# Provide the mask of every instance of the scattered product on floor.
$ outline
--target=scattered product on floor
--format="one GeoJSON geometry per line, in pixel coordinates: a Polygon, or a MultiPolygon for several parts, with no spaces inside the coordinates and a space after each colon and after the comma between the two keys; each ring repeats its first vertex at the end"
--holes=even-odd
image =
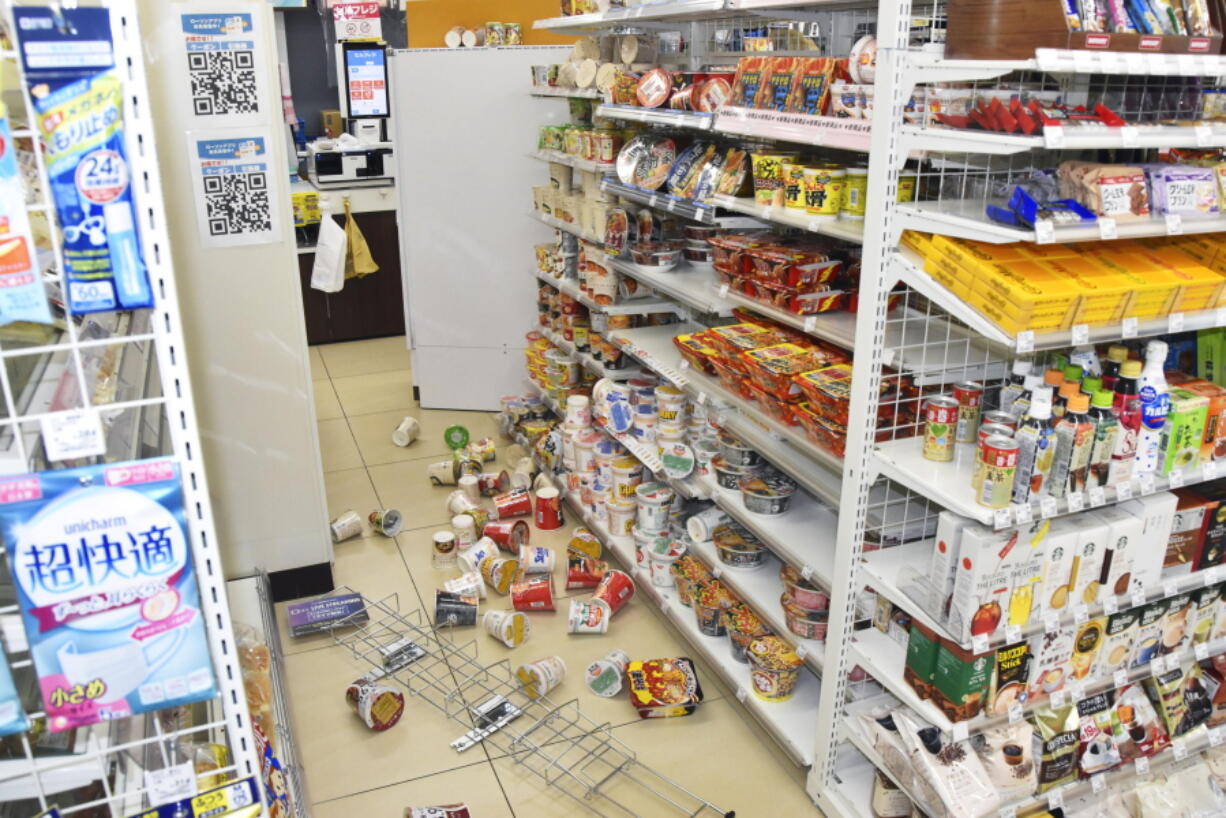
{"type": "Polygon", "coordinates": [[[395,445],[399,447],[407,447],[417,439],[420,434],[420,424],[418,420],[410,416],[405,416],[397,425],[392,434],[392,440],[395,445]]]}
{"type": "Polygon", "coordinates": [[[362,519],[356,511],[347,510],[331,521],[330,525],[333,542],[337,543],[360,536],[362,532],[362,519]]]}
{"type": "Polygon", "coordinates": [[[368,521],[373,531],[390,538],[399,533],[402,526],[402,516],[398,510],[392,509],[381,510],[377,509],[368,514],[368,521]]]}

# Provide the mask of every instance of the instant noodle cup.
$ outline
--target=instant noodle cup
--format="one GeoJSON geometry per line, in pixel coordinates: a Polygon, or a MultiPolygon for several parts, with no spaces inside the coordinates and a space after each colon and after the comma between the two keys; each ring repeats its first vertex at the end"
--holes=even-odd
{"type": "Polygon", "coordinates": [[[803,178],[803,207],[808,215],[836,220],[843,208],[847,174],[842,168],[805,168],[803,178]]]}
{"type": "Polygon", "coordinates": [[[528,544],[530,536],[530,527],[526,521],[522,519],[506,520],[492,521],[486,524],[483,530],[483,537],[490,539],[503,551],[513,554],[518,554],[521,548],[528,544]]]}
{"type": "Polygon", "coordinates": [[[477,476],[471,475],[465,475],[460,477],[458,482],[459,490],[463,492],[468,499],[474,503],[479,504],[481,496],[481,491],[477,476]]]}
{"type": "Polygon", "coordinates": [[[636,506],[632,504],[625,505],[618,503],[614,504],[611,500],[607,504],[609,533],[613,536],[628,537],[633,534],[636,511],[636,506]]]}
{"type": "Polygon", "coordinates": [[[551,656],[521,666],[516,670],[516,675],[524,689],[525,694],[532,699],[538,699],[546,695],[560,684],[566,675],[566,666],[561,657],[551,656]]]}
{"type": "Polygon", "coordinates": [[[499,556],[489,556],[481,561],[481,575],[488,585],[499,593],[506,594],[518,571],[519,567],[518,560],[499,556]]]}
{"type": "Polygon", "coordinates": [[[420,435],[420,425],[416,418],[409,416],[405,416],[392,432],[392,440],[394,444],[399,447],[407,447],[420,435]]]}
{"type": "Polygon", "coordinates": [[[558,530],[563,524],[560,492],[555,488],[546,488],[538,491],[536,498],[535,520],[538,529],[545,530],[558,530]]]}
{"type": "Polygon", "coordinates": [[[494,497],[495,513],[494,518],[500,520],[531,515],[533,511],[532,495],[525,489],[515,489],[494,497]]]}
{"type": "Polygon", "coordinates": [[[771,631],[752,609],[742,603],[738,603],[724,610],[723,615],[726,629],[731,645],[732,656],[737,662],[748,663],[747,651],[749,643],[755,638],[770,635],[771,631]]]}
{"type": "Polygon", "coordinates": [[[588,600],[571,599],[569,607],[568,620],[568,632],[574,634],[597,633],[606,633],[612,614],[609,604],[602,599],[593,598],[588,600]]]}
{"type": "Polygon", "coordinates": [[[468,514],[458,514],[452,518],[451,525],[455,538],[457,547],[462,550],[472,546],[477,541],[475,520],[468,514]]]}
{"type": "Polygon", "coordinates": [[[446,504],[446,508],[449,513],[453,515],[458,515],[480,508],[479,502],[469,497],[467,493],[461,489],[457,489],[448,494],[446,504]]]}
{"type": "Polygon", "coordinates": [[[693,713],[704,698],[692,660],[684,657],[631,661],[627,668],[626,678],[629,695],[632,703],[641,719],[685,716],[693,713]]]}
{"type": "Polygon", "coordinates": [[[568,560],[566,590],[572,590],[594,588],[598,586],[608,570],[608,564],[603,561],[570,553],[568,560]]]}
{"type": "Polygon", "coordinates": [[[643,465],[633,457],[622,457],[613,461],[612,465],[614,494],[620,504],[633,503],[637,497],[635,493],[643,478],[643,465]]]}
{"type": "Polygon", "coordinates": [[[402,520],[400,512],[394,509],[381,510],[377,509],[368,514],[368,520],[373,530],[387,537],[393,537],[401,530],[402,520]]]}
{"type": "Polygon", "coordinates": [[[652,584],[658,587],[674,587],[675,583],[671,570],[672,565],[685,553],[686,549],[684,543],[665,537],[657,539],[653,546],[647,553],[650,569],[650,576],[652,584]]]}
{"type": "MultiPolygon", "coordinates": [[[[506,470],[496,472],[483,472],[475,476],[479,496],[493,497],[513,489],[511,478],[506,470]]],[[[460,480],[469,479],[465,477],[460,480]]]]}
{"type": "Polygon", "coordinates": [[[524,643],[530,634],[530,624],[526,615],[518,610],[512,611],[490,610],[483,615],[482,621],[483,627],[488,634],[501,642],[509,648],[515,648],[524,643]]]}
{"type": "Polygon", "coordinates": [[[513,606],[517,611],[555,611],[552,577],[547,575],[530,575],[512,583],[509,590],[513,606]]]}
{"type": "Polygon", "coordinates": [[[444,581],[444,590],[463,596],[475,596],[483,600],[486,596],[486,587],[480,573],[469,571],[456,578],[444,581]]]}
{"type": "Polygon", "coordinates": [[[699,630],[705,635],[716,637],[727,635],[722,612],[736,603],[735,599],[722,583],[714,579],[694,588],[692,592],[692,605],[699,630]]]}
{"type": "Polygon", "coordinates": [[[391,686],[379,683],[366,677],[362,677],[349,685],[345,695],[350,707],[368,728],[378,731],[387,730],[399,721],[404,711],[405,702],[403,694],[391,686]]]}
{"type": "Polygon", "coordinates": [[[767,551],[753,534],[732,520],[715,528],[712,536],[720,561],[726,565],[736,568],[757,568],[762,565],[767,551]]]}
{"type": "Polygon", "coordinates": [[[459,476],[459,463],[453,458],[432,463],[427,466],[427,475],[433,485],[456,485],[459,476]]]}
{"type": "Polygon", "coordinates": [[[628,655],[623,651],[615,649],[601,659],[597,659],[587,666],[584,673],[584,680],[589,689],[596,695],[607,698],[614,697],[621,691],[626,670],[630,660],[628,655]]]}
{"type": "Polygon", "coordinates": [[[784,207],[784,196],[783,163],[794,161],[797,154],[772,152],[753,152],[751,158],[755,201],[759,206],[784,207]]]}
{"type": "Polygon", "coordinates": [[[439,589],[436,593],[435,627],[444,627],[472,626],[476,624],[479,601],[478,596],[467,596],[439,589]]]}
{"type": "Polygon", "coordinates": [[[784,206],[789,209],[805,210],[804,182],[806,167],[793,162],[784,162],[781,166],[781,174],[783,189],[784,206]]]}
{"type": "Polygon", "coordinates": [[[803,638],[824,641],[826,637],[828,622],[828,610],[807,610],[796,605],[791,600],[789,594],[785,591],[781,598],[781,605],[784,611],[787,624],[789,631],[803,638]]]}
{"type": "Polygon", "coordinates": [[[601,542],[588,528],[580,526],[574,529],[568,542],[568,552],[594,558],[599,558],[604,550],[601,542]]]}
{"type": "Polygon", "coordinates": [[[472,458],[477,459],[484,463],[491,463],[496,459],[497,453],[497,442],[491,437],[483,437],[469,443],[466,449],[467,455],[472,458]]]}
{"type": "Polygon", "coordinates": [[[785,587],[788,598],[796,606],[810,611],[827,610],[829,606],[829,597],[827,593],[809,580],[805,579],[796,568],[785,563],[780,570],[780,577],[785,587]]]}
{"type": "Polygon", "coordinates": [[[758,698],[768,702],[782,702],[791,698],[798,683],[803,661],[783,638],[771,635],[751,640],[747,650],[751,672],[752,689],[758,698]]]}
{"type": "Polygon", "coordinates": [[[619,570],[611,569],[605,575],[593,595],[593,599],[601,599],[608,604],[611,614],[615,614],[635,595],[635,585],[630,576],[619,570]]]}
{"type": "Polygon", "coordinates": [[[445,569],[455,565],[457,558],[457,547],[454,533],[449,530],[436,532],[432,536],[432,567],[436,569],[445,569]]]}
{"type": "Polygon", "coordinates": [[[647,553],[656,539],[662,536],[662,532],[643,529],[635,527],[633,532],[635,551],[635,561],[637,566],[644,567],[647,563],[647,553]]]}
{"type": "Polygon", "coordinates": [[[362,533],[361,517],[355,511],[349,510],[340,515],[330,523],[333,542],[338,542],[358,536],[362,533]]]}
{"type": "Polygon", "coordinates": [[[714,578],[705,565],[699,560],[689,555],[684,555],[673,564],[672,569],[679,600],[685,607],[693,607],[693,596],[699,586],[710,581],[714,578]]]}
{"type": "Polygon", "coordinates": [[[668,528],[671,506],[676,493],[664,483],[654,481],[638,485],[635,492],[637,509],[636,518],[636,527],[641,530],[652,531],[662,531],[668,528]]]}
{"type": "Polygon", "coordinates": [[[404,818],[472,818],[469,810],[464,803],[425,807],[410,807],[405,809],[404,818]]]}
{"type": "Polygon", "coordinates": [[[544,546],[521,546],[518,556],[521,570],[523,574],[550,574],[555,566],[555,556],[553,550],[544,546]]]}

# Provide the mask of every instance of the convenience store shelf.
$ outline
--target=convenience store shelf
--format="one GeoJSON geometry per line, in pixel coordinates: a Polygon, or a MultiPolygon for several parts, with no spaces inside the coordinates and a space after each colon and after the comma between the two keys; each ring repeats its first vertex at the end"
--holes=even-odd
{"type": "Polygon", "coordinates": [[[699,403],[725,405],[727,409],[715,409],[722,427],[755,449],[766,459],[811,493],[832,506],[837,506],[840,500],[843,463],[840,457],[809,442],[801,429],[787,426],[763,414],[754,403],[730,394],[721,387],[716,379],[695,372],[687,366],[683,367],[680,354],[671,341],[678,329],[675,325],[612,331],[608,337],[640,362],[683,390],[699,403]]]}
{"type": "Polygon", "coordinates": [[[1035,58],[1020,60],[979,60],[945,59],[940,51],[912,51],[907,53],[906,63],[916,83],[966,81],[992,79],[1016,71],[1039,71],[1061,74],[1067,73],[1142,76],[1176,76],[1215,77],[1226,75],[1226,56],[1215,54],[1172,54],[1085,49],[1042,49],[1036,49],[1035,58]]]}
{"type": "Polygon", "coordinates": [[[614,177],[606,177],[601,182],[601,190],[606,192],[655,209],[660,209],[684,218],[708,224],[715,223],[715,211],[713,207],[666,193],[655,192],[622,183],[614,177]]]}
{"type": "Polygon", "coordinates": [[[661,108],[648,108],[628,105],[610,104],[601,104],[594,113],[595,117],[641,122],[648,124],[697,130],[710,130],[714,121],[714,115],[709,113],[661,108]]]}
{"type": "Polygon", "coordinates": [[[693,611],[681,604],[674,588],[663,588],[652,585],[648,572],[636,564],[632,542],[610,536],[607,528],[584,511],[574,497],[567,493],[566,498],[575,513],[602,542],[606,550],[613,555],[632,578],[640,595],[651,600],[698,654],[712,667],[750,715],[758,721],[796,764],[803,766],[812,765],[820,687],[820,681],[811,672],[802,673],[795,695],[785,702],[769,702],[761,700],[754,694],[749,676],[749,666],[736,661],[732,656],[728,638],[706,636],[699,631],[693,611]]]}
{"type": "Polygon", "coordinates": [[[826,5],[842,8],[871,8],[877,5],[869,0],[655,0],[623,8],[612,8],[605,12],[556,17],[534,21],[533,27],[561,33],[589,33],[613,26],[652,22],[665,23],[716,19],[756,13],[776,12],[778,17],[787,18],[789,9],[826,5]]]}
{"type": "Polygon", "coordinates": [[[584,159],[562,152],[547,150],[538,150],[530,153],[529,155],[542,161],[558,163],[570,166],[576,169],[585,170],[601,173],[612,171],[615,166],[611,163],[602,163],[584,159]]]}
{"type": "Polygon", "coordinates": [[[615,304],[599,304],[590,295],[583,291],[574,279],[556,277],[536,270],[533,276],[568,295],[591,310],[612,315],[635,315],[660,312],[673,312],[676,308],[672,301],[650,298],[634,299],[615,304]]]}
{"type": "Polygon", "coordinates": [[[752,198],[747,197],[741,198],[717,193],[712,200],[717,207],[751,216],[769,222],[825,235],[855,243],[863,243],[864,226],[862,221],[843,220],[809,215],[802,210],[758,205],[752,198]]]}
{"type": "Polygon", "coordinates": [[[734,304],[729,300],[720,296],[712,286],[716,279],[716,274],[683,264],[670,271],[658,272],[613,256],[605,256],[607,263],[621,275],[627,276],[647,285],[657,292],[675,300],[694,311],[724,317],[730,315],[734,304]]]}
{"type": "Polygon", "coordinates": [[[946,200],[937,202],[914,202],[897,205],[902,228],[997,244],[1020,242],[1049,243],[1065,243],[1163,236],[1184,233],[1188,234],[1226,231],[1226,217],[1206,219],[1148,218],[1137,221],[1113,221],[1105,218],[1083,225],[1058,226],[1050,231],[1016,228],[990,221],[984,212],[987,204],[1005,206],[1004,200],[946,200]]]}
{"type": "Polygon", "coordinates": [[[865,152],[869,151],[871,129],[870,120],[808,115],[808,114],[727,106],[720,109],[715,115],[713,130],[721,133],[819,146],[829,148],[865,152]]]}
{"type": "Polygon", "coordinates": [[[641,375],[641,370],[634,368],[628,368],[609,370],[589,353],[576,350],[574,342],[567,340],[554,330],[546,327],[540,327],[539,332],[554,345],[568,354],[576,354],[582,366],[588,371],[601,378],[608,378],[612,380],[624,380],[641,375]]]}
{"type": "Polygon", "coordinates": [[[603,243],[603,237],[584,232],[579,225],[572,222],[566,222],[549,215],[536,210],[532,210],[528,212],[531,217],[547,225],[571,234],[588,241],[599,244],[603,243]]]}
{"type": "Polygon", "coordinates": [[[603,99],[605,95],[600,89],[590,88],[565,88],[557,86],[531,86],[529,92],[531,96],[546,97],[556,97],[590,99],[603,99]]]}
{"type": "Polygon", "coordinates": [[[1039,332],[1008,333],[924,271],[922,259],[911,250],[904,248],[891,255],[889,263],[891,275],[924,296],[987,340],[1004,345],[1021,353],[1062,348],[1085,343],[1099,344],[1130,337],[1146,337],[1181,331],[1190,331],[1226,326],[1226,308],[1173,315],[1142,321],[1135,320],[1098,326],[1085,326],[1074,329],[1039,332]]]}
{"type": "Polygon", "coordinates": [[[910,151],[1008,155],[1039,149],[1065,149],[1070,150],[1101,149],[1209,148],[1226,146],[1226,125],[1207,123],[1195,127],[1174,125],[1148,124],[1120,127],[1076,127],[1046,126],[1041,133],[1031,135],[1009,134],[979,130],[948,128],[937,126],[904,126],[901,131],[910,151]]]}
{"type": "Polygon", "coordinates": [[[1162,475],[1155,473],[1132,478],[1129,482],[1115,486],[1099,487],[1057,499],[1048,497],[999,509],[988,508],[977,503],[971,481],[975,468],[976,444],[956,444],[954,461],[938,462],[923,458],[921,437],[913,437],[879,443],[874,456],[874,466],[880,474],[932,500],[946,509],[998,529],[1017,524],[1027,524],[1030,520],[1058,516],[1183,486],[1189,486],[1217,478],[1219,471],[1216,461],[1162,475]]]}

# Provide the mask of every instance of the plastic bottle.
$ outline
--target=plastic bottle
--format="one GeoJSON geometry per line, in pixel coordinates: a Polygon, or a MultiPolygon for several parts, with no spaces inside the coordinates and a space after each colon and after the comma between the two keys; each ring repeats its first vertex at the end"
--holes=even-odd
{"type": "Polygon", "coordinates": [[[1069,398],[1066,413],[1057,422],[1055,428],[1056,447],[1049,486],[1050,495],[1061,498],[1069,491],[1083,491],[1086,486],[1088,468],[1096,426],[1087,413],[1090,405],[1090,396],[1079,392],[1069,398]]]}
{"type": "Polygon", "coordinates": [[[1024,360],[1018,360],[1013,363],[1010,379],[1002,387],[998,404],[1001,410],[1011,413],[1013,404],[1021,397],[1026,390],[1026,377],[1031,373],[1032,362],[1024,360]]]}
{"type": "Polygon", "coordinates": [[[1094,394],[1103,389],[1102,381],[1101,377],[1090,376],[1083,379],[1080,384],[1082,393],[1092,398],[1094,394]]]}
{"type": "Polygon", "coordinates": [[[1112,456],[1119,436],[1120,425],[1113,408],[1114,393],[1106,390],[1100,390],[1092,397],[1089,417],[1095,426],[1094,439],[1090,456],[1088,485],[1106,485],[1112,456]]]}
{"type": "Polygon", "coordinates": [[[1059,369],[1049,369],[1044,372],[1044,383],[1050,390],[1050,394],[1053,401],[1056,399],[1059,389],[1063,384],[1065,380],[1063,371],[1063,367],[1059,369]]]}
{"type": "Polygon", "coordinates": [[[1134,474],[1146,474],[1154,472],[1158,467],[1160,461],[1162,432],[1170,409],[1170,395],[1164,372],[1164,366],[1168,349],[1166,342],[1154,340],[1147,344],[1145,362],[1139,381],[1139,391],[1141,414],[1141,423],[1134,469],[1134,474]]]}
{"type": "Polygon", "coordinates": [[[1102,376],[1104,389],[1113,391],[1119,375],[1121,364],[1128,360],[1129,352],[1128,347],[1114,343],[1108,348],[1107,358],[1102,365],[1102,376]]]}
{"type": "Polygon", "coordinates": [[[1024,388],[1022,394],[1007,408],[1002,405],[1002,409],[1009,412],[1017,418],[1023,417],[1027,412],[1031,404],[1032,397],[1041,391],[1045,394],[1049,394],[1044,382],[1043,376],[1039,374],[1027,374],[1024,379],[1024,388]]]}
{"type": "Polygon", "coordinates": [[[1052,414],[1054,418],[1058,418],[1063,417],[1066,411],[1069,399],[1081,393],[1080,382],[1066,381],[1060,387],[1057,397],[1052,404],[1052,414]]]}
{"type": "Polygon", "coordinates": [[[1116,445],[1112,455],[1107,484],[1112,485],[1128,481],[1132,475],[1141,423],[1141,412],[1138,381],[1143,367],[1139,361],[1129,360],[1122,363],[1113,398],[1113,410],[1120,425],[1116,445]]]}
{"type": "Polygon", "coordinates": [[[1082,371],[1083,377],[1096,376],[1101,376],[1103,370],[1098,356],[1093,346],[1080,346],[1075,348],[1069,357],[1069,363],[1077,365],[1082,371]]]}
{"type": "Polygon", "coordinates": [[[1064,382],[1071,382],[1080,384],[1086,375],[1084,371],[1079,365],[1074,364],[1070,364],[1063,368],[1064,382]]]}
{"type": "Polygon", "coordinates": [[[1054,430],[1052,426],[1051,406],[1043,390],[1032,398],[1030,408],[1020,422],[1015,437],[1019,445],[1018,461],[1013,494],[1013,503],[1024,503],[1041,494],[1050,473],[1054,451],[1054,430]]]}

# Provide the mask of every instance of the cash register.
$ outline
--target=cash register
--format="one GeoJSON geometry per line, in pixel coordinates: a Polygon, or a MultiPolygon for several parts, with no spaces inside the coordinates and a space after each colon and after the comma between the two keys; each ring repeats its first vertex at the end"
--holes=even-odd
{"type": "Polygon", "coordinates": [[[317,188],[340,187],[373,187],[393,184],[395,163],[388,131],[390,114],[387,64],[385,45],[373,42],[344,42],[337,49],[338,75],[346,79],[341,98],[341,112],[347,124],[347,133],[336,139],[320,139],[308,146],[307,170],[310,180],[317,188]]]}

